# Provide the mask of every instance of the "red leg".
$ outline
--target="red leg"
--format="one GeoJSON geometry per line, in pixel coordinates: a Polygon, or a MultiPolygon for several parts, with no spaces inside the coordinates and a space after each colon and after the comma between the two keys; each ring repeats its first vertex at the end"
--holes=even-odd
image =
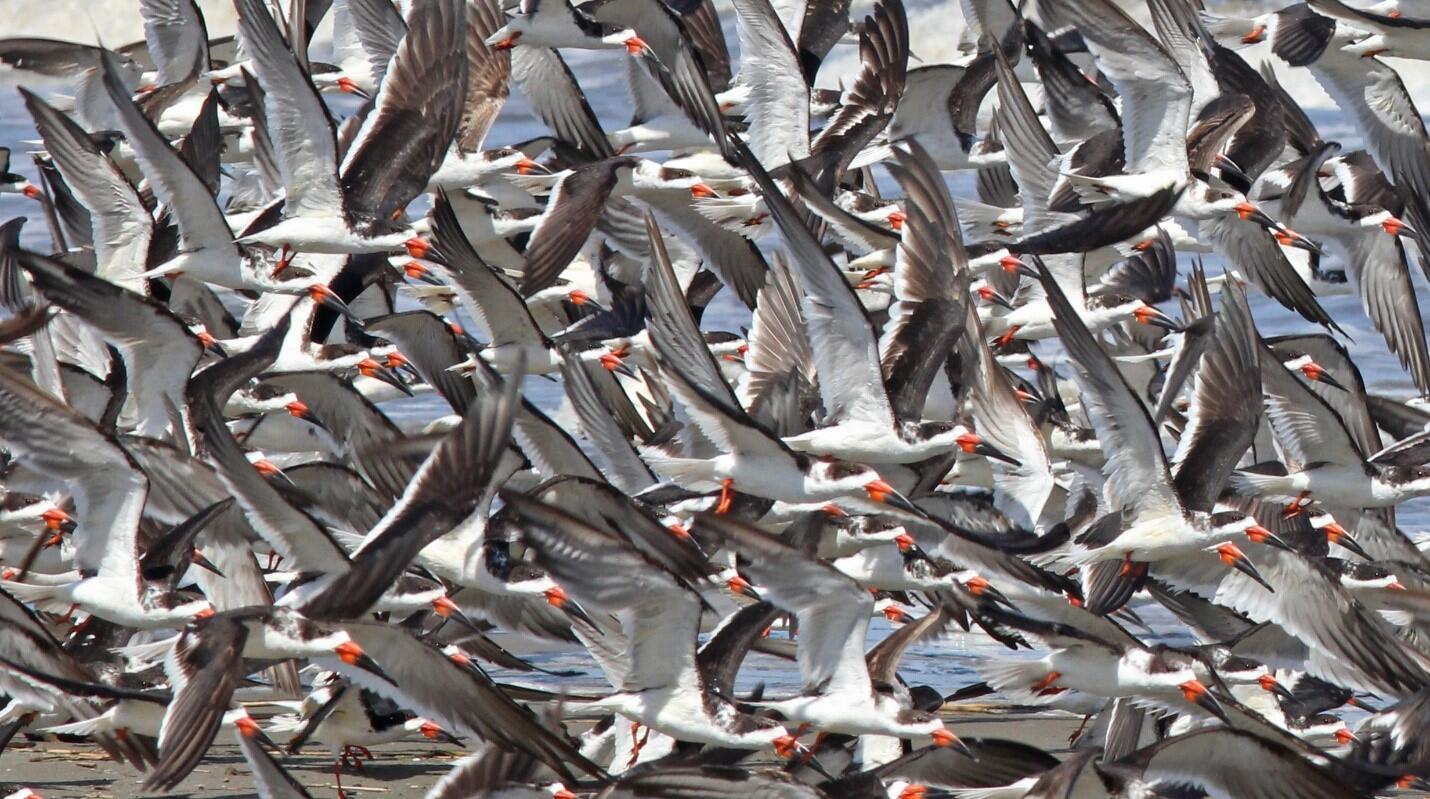
{"type": "Polygon", "coordinates": [[[341,777],[342,765],[347,756],[345,747],[343,758],[335,761],[334,770],[334,776],[338,799],[346,799],[346,795],[341,786],[341,777]]]}
{"type": "Polygon", "coordinates": [[[733,479],[727,478],[722,481],[722,486],[718,501],[714,512],[718,515],[723,515],[728,513],[732,505],[734,496],[733,485],[733,479]]]}
{"type": "Polygon", "coordinates": [[[638,723],[632,723],[631,731],[633,743],[631,755],[627,764],[627,768],[634,766],[638,759],[640,753],[643,748],[648,742],[651,730],[647,727],[643,736],[637,739],[636,734],[641,725],[638,723]]]}
{"type": "Polygon", "coordinates": [[[1070,746],[1073,745],[1076,740],[1080,738],[1087,726],[1092,716],[1084,716],[1081,723],[1075,732],[1069,736],[1068,742],[1070,746]]]}
{"type": "Polygon", "coordinates": [[[1305,506],[1309,502],[1311,492],[1307,491],[1302,491],[1283,511],[1283,517],[1288,518],[1292,518],[1297,516],[1304,512],[1305,506]]]}

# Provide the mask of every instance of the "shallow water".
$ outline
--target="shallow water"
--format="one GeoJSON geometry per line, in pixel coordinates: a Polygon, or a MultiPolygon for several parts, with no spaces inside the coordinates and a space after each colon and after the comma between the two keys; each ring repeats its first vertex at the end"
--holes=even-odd
{"type": "MultiPolygon", "coordinates": [[[[960,634],[911,647],[901,672],[912,682],[930,684],[946,692],[977,680],[969,665],[974,657],[1030,657],[1028,652],[1011,653],[981,634],[960,634]]],[[[1363,314],[1356,296],[1324,297],[1321,303],[1351,337],[1346,343],[1362,373],[1369,391],[1397,396],[1413,396],[1413,386],[1363,314]]],[[[580,78],[593,107],[609,130],[625,125],[627,104],[619,55],[608,53],[573,53],[568,56],[573,70],[580,78]]],[[[23,141],[37,138],[14,86],[22,84],[50,91],[62,91],[62,84],[0,70],[0,144],[14,148],[12,170],[34,176],[23,141]]],[[[559,680],[561,687],[575,691],[605,689],[605,681],[582,651],[531,649],[518,641],[509,642],[517,651],[530,652],[530,660],[548,669],[579,669],[582,676],[559,680]]],[[[791,665],[757,653],[751,657],[739,676],[742,690],[764,682],[774,695],[798,688],[798,673],[791,665]]],[[[487,140],[493,146],[523,140],[546,132],[516,91],[487,140]]],[[[1310,325],[1265,297],[1252,296],[1252,309],[1261,332],[1269,336],[1308,331],[1310,325]]],[[[51,246],[36,204],[14,195],[0,195],[0,221],[20,214],[30,217],[22,243],[43,251],[51,246]]],[[[385,410],[405,427],[414,427],[449,410],[441,399],[433,395],[386,404],[385,410]]],[[[706,328],[738,331],[748,323],[748,312],[727,292],[718,296],[704,317],[706,328]]],[[[1160,607],[1140,605],[1136,608],[1154,632],[1144,636],[1151,642],[1186,643],[1184,630],[1160,607]]],[[[1348,151],[1356,146],[1359,137],[1337,110],[1316,110],[1311,115],[1326,140],[1339,140],[1348,151]]],[[[559,385],[543,379],[527,380],[528,393],[536,403],[553,410],[562,401],[559,385]]],[[[1399,523],[1416,538],[1427,525],[1427,502],[1403,505],[1399,523]]],[[[971,176],[951,175],[948,183],[956,196],[973,197],[971,176]]],[[[556,678],[501,674],[518,682],[555,687],[556,678]]],[[[1430,298],[1419,270],[1412,267],[1422,308],[1430,308],[1430,298]]],[[[870,645],[888,633],[889,625],[881,618],[871,626],[870,645]]],[[[725,14],[731,50],[737,49],[731,14],[725,14]]],[[[1216,275],[1221,265],[1213,258],[1207,260],[1208,272],[1216,275]]],[[[927,9],[928,3],[910,3],[911,7],[927,9]]]]}

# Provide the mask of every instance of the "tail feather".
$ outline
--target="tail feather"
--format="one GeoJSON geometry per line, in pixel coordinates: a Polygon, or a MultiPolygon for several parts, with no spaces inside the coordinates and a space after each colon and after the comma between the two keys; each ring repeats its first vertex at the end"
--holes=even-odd
{"type": "Polygon", "coordinates": [[[13,582],[6,582],[5,591],[21,602],[28,604],[39,610],[52,613],[66,613],[72,608],[67,596],[67,585],[41,585],[13,582]]]}
{"type": "Polygon", "coordinates": [[[1244,496],[1282,495],[1287,490],[1285,484],[1287,479],[1282,475],[1261,473],[1245,470],[1237,470],[1228,477],[1228,487],[1237,494],[1244,496]]]}
{"type": "Polygon", "coordinates": [[[1235,46],[1239,47],[1245,44],[1244,40],[1255,31],[1256,23],[1253,19],[1219,15],[1203,11],[1199,13],[1202,26],[1212,38],[1222,45],[1230,47],[1235,46]]]}
{"type": "Polygon", "coordinates": [[[657,450],[646,448],[642,454],[647,464],[653,471],[685,489],[697,491],[713,491],[720,487],[715,478],[711,462],[703,459],[683,458],[666,456],[657,450]]]}
{"type": "Polygon", "coordinates": [[[112,711],[107,712],[93,718],[74,721],[42,728],[38,731],[43,733],[59,735],[90,736],[108,729],[107,721],[111,715],[112,711]]]}
{"type": "Polygon", "coordinates": [[[1007,698],[1023,701],[1035,700],[1037,696],[1033,689],[1051,673],[1047,663],[1041,660],[1010,661],[1004,660],[985,660],[975,665],[975,669],[988,685],[1007,698]]]}

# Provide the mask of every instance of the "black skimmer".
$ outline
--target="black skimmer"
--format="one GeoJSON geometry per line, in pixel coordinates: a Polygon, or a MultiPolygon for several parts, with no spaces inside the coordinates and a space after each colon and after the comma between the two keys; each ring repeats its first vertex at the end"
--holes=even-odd
{"type": "Polygon", "coordinates": [[[288,263],[292,251],[318,253],[364,253],[399,248],[415,237],[415,232],[394,223],[409,201],[426,187],[429,176],[439,168],[458,126],[466,82],[465,4],[444,0],[418,3],[373,106],[340,162],[331,119],[315,88],[281,36],[267,8],[255,0],[239,0],[241,34],[252,55],[254,70],[266,93],[267,126],[272,135],[285,189],[282,218],[271,226],[242,233],[237,241],[288,249],[279,262],[280,269],[288,263]],[[394,135],[407,140],[404,159],[389,158],[385,142],[394,135]]]}
{"type": "Polygon", "coordinates": [[[646,200],[659,207],[669,204],[689,203],[692,198],[714,195],[714,190],[704,184],[699,176],[687,171],[666,168],[656,162],[636,157],[617,157],[581,166],[559,177],[528,245],[521,287],[523,295],[529,296],[551,284],[561,273],[586,241],[610,199],[629,195],[646,200]]]}
{"type": "MultiPolygon", "coordinates": [[[[1319,83],[1356,122],[1367,148],[1384,174],[1399,188],[1406,207],[1406,217],[1413,226],[1422,250],[1430,237],[1424,229],[1430,222],[1426,196],[1430,189],[1430,148],[1425,145],[1427,132],[1399,73],[1379,59],[1374,48],[1360,52],[1356,46],[1366,33],[1343,20],[1320,16],[1307,4],[1288,7],[1277,14],[1277,23],[1272,29],[1272,52],[1291,66],[1306,66],[1319,83]],[[1392,114],[1381,113],[1380,108],[1395,108],[1392,114]]],[[[1328,7],[1344,4],[1326,3],[1328,7]]]]}
{"type": "Polygon", "coordinates": [[[787,200],[749,151],[742,151],[745,164],[759,184],[767,206],[790,246],[803,292],[802,304],[826,415],[826,426],[785,440],[785,445],[800,451],[875,463],[909,463],[957,450],[999,456],[973,432],[958,424],[905,422],[922,415],[922,403],[938,370],[957,337],[962,314],[956,310],[967,290],[956,264],[961,248],[950,250],[949,236],[957,235],[956,216],[941,185],[930,180],[938,174],[922,151],[911,151],[901,158],[901,178],[905,186],[917,191],[917,234],[911,225],[910,239],[900,249],[907,307],[899,313],[882,346],[861,303],[787,200]],[[917,309],[944,309],[935,325],[918,313],[917,309]],[[933,337],[934,350],[923,350],[929,343],[925,337],[933,337]],[[955,223],[951,229],[935,220],[955,223]],[[890,373],[887,381],[883,370],[887,363],[890,373]]]}
{"type": "Polygon", "coordinates": [[[94,676],[72,654],[68,653],[36,614],[9,594],[0,591],[0,613],[6,621],[7,631],[3,639],[3,666],[0,670],[0,679],[11,698],[11,706],[18,705],[26,712],[47,713],[61,712],[76,720],[93,722],[95,727],[91,733],[99,745],[116,760],[124,760],[141,769],[157,759],[152,746],[140,740],[129,741],[117,726],[96,720],[106,715],[110,710],[101,711],[93,695],[77,692],[74,687],[94,683],[94,676]]]}
{"type": "Polygon", "coordinates": [[[1427,453],[1419,434],[1368,453],[1364,450],[1380,444],[1379,435],[1368,437],[1353,432],[1346,422],[1325,400],[1274,359],[1263,356],[1262,368],[1267,417],[1280,442],[1287,450],[1287,469],[1264,473],[1253,468],[1235,473],[1229,483],[1236,492],[1251,496],[1279,496],[1292,500],[1287,512],[1295,512],[1310,499],[1332,508],[1389,508],[1408,498],[1430,492],[1430,477],[1425,468],[1427,453]]]}
{"type": "MultiPolygon", "coordinates": [[[[620,632],[628,643],[627,662],[605,665],[617,692],[585,706],[590,709],[612,711],[677,739],[737,749],[775,748],[784,757],[797,752],[795,738],[778,722],[739,711],[728,699],[712,692],[705,682],[708,677],[697,664],[695,640],[704,603],[693,589],[706,578],[705,569],[672,573],[673,562],[657,558],[556,509],[518,495],[506,495],[515,510],[523,538],[538,552],[538,562],[585,605],[624,618],[620,632]]],[[[600,627],[589,631],[590,635],[602,636],[600,627]]]]}
{"type": "Polygon", "coordinates": [[[31,199],[39,199],[42,195],[40,188],[31,183],[24,175],[16,173],[10,171],[10,159],[11,155],[9,147],[2,147],[0,151],[0,193],[19,193],[31,199]]]}
{"type": "Polygon", "coordinates": [[[201,760],[230,710],[234,694],[246,673],[245,658],[267,660],[315,656],[355,670],[368,670],[386,682],[391,680],[353,638],[341,629],[324,628],[293,613],[267,608],[251,608],[212,616],[186,628],[176,640],[162,642],[169,647],[163,664],[175,696],[165,709],[159,735],[160,765],[146,777],[146,790],[169,790],[183,780],[201,760]]]}
{"type": "Polygon", "coordinates": [[[333,37],[334,70],[313,70],[311,76],[315,85],[322,90],[334,90],[363,97],[371,97],[377,94],[392,58],[395,54],[406,31],[406,24],[396,7],[366,0],[333,0],[333,37]]]}
{"type": "Polygon", "coordinates": [[[551,48],[602,49],[625,49],[633,55],[641,52],[646,46],[633,30],[609,25],[603,25],[586,12],[573,6],[568,0],[523,0],[517,14],[487,37],[484,43],[499,50],[509,50],[518,45],[551,48]]]}
{"type": "Polygon", "coordinates": [[[0,61],[70,81],[74,102],[23,97],[45,146],[33,184],[0,168],[0,191],[43,197],[54,257],[32,255],[42,230],[0,221],[0,435],[6,467],[0,507],[1,745],[19,731],[83,735],[170,790],[232,733],[266,795],[305,796],[264,750],[262,731],[239,703],[302,697],[315,668],[350,684],[313,718],[312,739],[364,746],[429,723],[480,746],[432,794],[572,798],[575,793],[898,797],[1153,794],[1174,781],[1217,796],[1352,796],[1415,783],[1430,659],[1418,644],[1430,595],[1411,500],[1430,490],[1430,412],[1398,398],[1430,381],[1402,238],[1425,239],[1427,151],[1397,56],[1422,54],[1425,12],[1394,0],[1359,9],[1319,0],[1244,22],[1213,19],[1176,0],[1149,0],[1145,27],[1108,2],[1045,2],[1031,21],[1004,0],[967,2],[966,62],[910,68],[924,18],[889,0],[853,21],[846,6],[735,0],[741,58],[732,61],[713,2],[529,1],[512,20],[495,0],[314,0],[275,20],[262,0],[237,0],[243,51],[209,37],[193,0],[145,0],[145,43],[114,50],[33,39],[0,41],[0,61]],[[981,667],[991,682],[951,694],[955,702],[1001,689],[1014,701],[1098,718],[1066,759],[1017,741],[955,741],[940,713],[947,678],[900,661],[959,624],[974,645],[1036,650],[981,667]],[[1335,333],[1332,297],[1353,291],[1412,379],[1348,341],[1295,329],[1245,294],[1243,279],[1335,333]],[[1316,102],[1231,50],[1260,40],[1322,81],[1366,142],[1356,151],[1322,139],[1316,102]],[[602,668],[613,695],[578,694],[553,648],[602,668]],[[1336,706],[1373,692],[1394,708],[1353,732],[1336,706]],[[610,84],[626,78],[633,122],[606,134],[610,84]],[[309,58],[314,28],[333,10],[335,65],[309,58]],[[1200,258],[1182,285],[1176,252],[1215,255],[1228,273],[1208,280],[1200,258]],[[795,758],[789,769],[732,766],[768,746],[795,758]],[[572,715],[608,714],[577,740],[572,715]],[[806,751],[796,742],[806,722],[824,734],[806,751]],[[970,180],[945,186],[940,169],[972,169],[970,180]],[[858,38],[857,60],[825,57],[858,38]],[[789,637],[764,633],[792,614],[789,637]]]}
{"type": "Polygon", "coordinates": [[[309,740],[326,745],[334,752],[334,779],[341,793],[341,769],[350,763],[361,772],[363,766],[359,754],[370,760],[373,756],[368,747],[416,736],[451,744],[460,743],[435,724],[399,707],[391,700],[366,689],[360,689],[331,672],[315,679],[315,690],[300,703],[300,714],[289,717],[279,716],[271,720],[265,732],[271,735],[292,733],[287,745],[288,752],[297,754],[309,740]]]}
{"type": "Polygon", "coordinates": [[[11,592],[62,612],[75,607],[117,623],[143,627],[168,627],[213,613],[213,607],[206,599],[195,599],[147,583],[139,572],[137,534],[148,486],[145,476],[113,438],[95,428],[91,422],[35,387],[28,379],[5,369],[0,375],[0,394],[10,411],[1,438],[34,471],[68,483],[76,502],[76,547],[73,579],[50,585],[10,584],[11,592]]]}
{"type": "Polygon", "coordinates": [[[891,686],[874,686],[865,661],[865,641],[874,603],[871,596],[848,577],[755,528],[727,519],[707,515],[699,517],[691,533],[709,535],[749,559],[744,569],[778,606],[797,615],[800,621],[799,656],[803,693],[791,699],[761,701],[786,717],[828,733],[886,735],[905,738],[930,739],[939,746],[958,745],[958,738],[936,715],[917,710],[900,703],[891,686]]]}

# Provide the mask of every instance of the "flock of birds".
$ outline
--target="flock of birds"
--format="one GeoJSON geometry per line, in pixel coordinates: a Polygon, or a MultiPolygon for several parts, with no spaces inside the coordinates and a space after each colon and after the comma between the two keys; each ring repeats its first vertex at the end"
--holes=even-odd
{"type": "Polygon", "coordinates": [[[1430,5],[1312,0],[1252,19],[1217,17],[1192,0],[1146,0],[1147,27],[1109,0],[965,0],[964,64],[920,64],[900,0],[851,21],[849,0],[732,0],[740,57],[733,62],[712,0],[528,0],[292,1],[236,0],[238,35],[211,41],[194,0],[141,0],[146,41],[120,49],[35,39],[0,39],[0,64],[70,81],[68,99],[19,90],[40,137],[33,181],[3,166],[0,189],[36,200],[53,252],[20,246],[21,217],[0,225],[0,446],[5,462],[0,520],[0,735],[83,737],[143,774],[144,793],[179,789],[216,741],[237,741],[261,797],[308,797],[282,759],[310,742],[332,748],[336,782],[376,744],[408,737],[471,747],[427,797],[831,797],[1352,797],[1428,787],[1430,752],[1430,562],[1396,523],[1397,505],[1430,494],[1430,407],[1370,394],[1320,296],[1352,292],[1421,394],[1430,393],[1430,358],[1406,250],[1430,273],[1430,138],[1400,76],[1380,57],[1430,58],[1430,5]],[[961,737],[940,708],[979,697],[1085,717],[1066,753],[1022,740],[961,737]],[[982,681],[949,695],[899,676],[908,648],[960,629],[1017,652],[973,663],[982,681]],[[635,111],[629,128],[605,132],[559,51],[606,48],[625,71],[635,111]],[[1364,150],[1327,141],[1270,69],[1240,54],[1261,41],[1283,68],[1307,69],[1356,125],[1364,150]],[[584,694],[501,643],[535,638],[588,651],[612,687],[584,694]],[[551,135],[496,147],[486,139],[515,84],[551,135]],[[748,652],[795,662],[800,690],[792,695],[736,683],[748,652]],[[1258,290],[1305,318],[1305,333],[1263,337],[1247,302],[1258,290]],[[399,428],[382,404],[425,392],[451,408],[421,429],[399,428]],[[859,71],[841,92],[811,88],[831,50],[858,42],[859,71]],[[752,313],[742,332],[701,330],[702,314],[722,289],[752,313]],[[313,59],[307,43],[331,14],[335,64],[313,59]],[[523,386],[564,392],[562,413],[523,397],[523,386]],[[948,171],[971,172],[977,197],[951,197],[948,171]],[[884,616],[895,630],[866,650],[871,620],[884,616]],[[1224,274],[1184,256],[1216,252],[1224,274]]]}

